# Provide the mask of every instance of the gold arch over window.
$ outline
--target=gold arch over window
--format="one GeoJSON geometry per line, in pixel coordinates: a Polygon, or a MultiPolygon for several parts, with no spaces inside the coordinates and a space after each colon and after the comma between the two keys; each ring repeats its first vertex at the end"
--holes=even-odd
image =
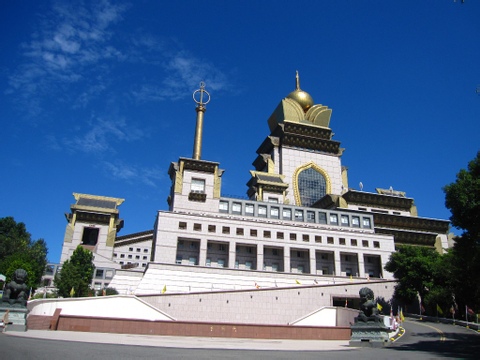
{"type": "MultiPolygon", "coordinates": [[[[295,202],[298,205],[302,206],[302,195],[300,191],[299,177],[302,172],[306,170],[311,169],[315,171],[320,174],[324,178],[325,182],[325,194],[319,194],[319,197],[315,201],[319,200],[322,197],[327,194],[331,193],[331,181],[326,171],[314,163],[310,162],[301,166],[296,169],[293,175],[293,183],[295,202]]],[[[305,206],[312,205],[313,204],[308,204],[305,206]]]]}

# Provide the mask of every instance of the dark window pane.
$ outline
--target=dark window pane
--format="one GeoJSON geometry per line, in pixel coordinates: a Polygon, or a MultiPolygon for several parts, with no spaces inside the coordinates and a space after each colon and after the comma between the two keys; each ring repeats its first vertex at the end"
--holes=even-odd
{"type": "Polygon", "coordinates": [[[313,168],[309,168],[299,173],[298,179],[298,184],[301,201],[302,206],[309,206],[313,204],[320,199],[326,194],[326,181],[323,175],[314,169],[313,168]]]}

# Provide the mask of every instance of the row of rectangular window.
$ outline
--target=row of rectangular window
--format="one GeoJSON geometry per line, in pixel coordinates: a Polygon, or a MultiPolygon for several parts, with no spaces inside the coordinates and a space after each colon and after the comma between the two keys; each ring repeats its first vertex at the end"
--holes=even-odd
{"type": "MultiPolygon", "coordinates": [[[[332,213],[327,214],[326,212],[320,211],[285,208],[273,206],[267,207],[267,205],[257,205],[257,211],[255,215],[255,204],[245,204],[243,213],[242,210],[242,203],[236,202],[232,202],[231,213],[238,215],[255,216],[274,219],[291,220],[313,223],[347,226],[360,228],[361,227],[370,229],[372,226],[370,217],[362,217],[362,223],[360,223],[361,216],[332,213]],[[268,213],[268,207],[270,211],[268,213]]],[[[219,211],[223,213],[229,213],[229,201],[220,201],[219,206],[219,211]]]]}
{"type": "MultiPolygon", "coordinates": [[[[226,265],[226,259],[216,259],[213,263],[211,258],[206,258],[205,266],[211,267],[212,265],[219,268],[224,268],[226,265]]],[[[251,261],[241,261],[235,260],[234,266],[235,270],[240,268],[248,270],[252,269],[255,264],[251,261]]],[[[350,255],[341,255],[342,260],[354,266],[358,263],[358,259],[350,255]]],[[[268,267],[270,271],[279,272],[277,271],[283,272],[282,268],[279,265],[279,263],[269,263],[268,267]]],[[[381,272],[373,268],[365,269],[369,276],[376,277],[381,277],[381,272]]],[[[296,263],[294,267],[291,268],[291,272],[304,273],[304,265],[296,263]]],[[[329,266],[323,266],[321,270],[323,275],[335,274],[329,266]]],[[[188,260],[188,265],[198,265],[197,257],[189,257],[185,259],[188,260]]],[[[180,265],[184,264],[182,255],[178,255],[175,263],[180,265]]],[[[352,268],[345,268],[345,275],[348,276],[353,275],[352,268]]],[[[366,259],[366,263],[370,264],[379,263],[370,257],[366,259]]],[[[330,260],[328,254],[321,254],[321,260],[330,260]]],[[[300,252],[297,252],[297,257],[304,258],[304,254],[300,252]]],[[[263,263],[263,270],[267,271],[267,263],[263,263]]]]}
{"type": "MultiPolygon", "coordinates": [[[[267,239],[272,238],[272,232],[269,230],[263,230],[263,238],[267,239]]],[[[202,231],[202,224],[198,223],[194,223],[193,227],[194,231],[202,231]]],[[[276,238],[280,240],[286,239],[284,232],[276,232],[276,238]]],[[[230,226],[222,226],[222,234],[230,234],[230,226]]],[[[302,234],[301,240],[305,242],[310,242],[310,235],[306,234],[302,234]]],[[[257,237],[259,232],[255,229],[250,229],[250,237],[257,237]]],[[[297,241],[297,233],[290,233],[288,238],[292,241],[297,241]]],[[[244,232],[244,228],[236,228],[236,235],[244,236],[244,232]]],[[[187,222],[179,222],[179,229],[186,230],[187,228],[187,222]]],[[[216,231],[216,225],[208,225],[208,232],[215,233],[216,231]]],[[[322,243],[322,236],[318,235],[314,235],[314,239],[316,243],[322,243]]],[[[334,237],[327,237],[327,244],[334,244],[334,237]]],[[[346,245],[346,238],[339,238],[339,245],[346,245]]],[[[362,240],[362,247],[369,247],[368,240],[362,240]]],[[[357,239],[351,239],[350,244],[352,246],[357,246],[357,239]]],[[[380,243],[377,241],[373,241],[374,248],[380,248],[380,243]]]]}
{"type": "MultiPolygon", "coordinates": [[[[121,258],[125,258],[127,254],[121,253],[119,257],[121,258]]],[[[128,254],[127,258],[130,259],[134,258],[132,254],[128,254]]],[[[143,256],[142,259],[144,260],[148,260],[148,256],[143,256]]],[[[115,253],[113,255],[114,258],[117,258],[119,254],[115,253]]],[[[135,259],[140,259],[140,255],[135,255],[135,259]]]]}
{"type": "MultiPolygon", "coordinates": [[[[148,248],[144,248],[143,251],[144,253],[148,253],[149,251],[149,249],[148,248]]],[[[133,252],[134,250],[134,248],[133,247],[129,247],[129,252],[133,252]]],[[[136,248],[136,252],[140,252],[143,250],[140,248],[136,248]]]]}
{"type": "MultiPolygon", "coordinates": [[[[129,262],[120,261],[119,264],[122,265],[130,265],[133,263],[129,262]]],[[[146,267],[147,265],[146,263],[142,263],[141,265],[142,267],[146,267]]]]}

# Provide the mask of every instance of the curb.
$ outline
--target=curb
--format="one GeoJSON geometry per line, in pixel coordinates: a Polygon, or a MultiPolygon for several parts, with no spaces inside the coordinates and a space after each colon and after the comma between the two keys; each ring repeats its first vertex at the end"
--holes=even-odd
{"type": "Polygon", "coordinates": [[[405,329],[403,327],[399,327],[399,329],[397,333],[393,336],[390,339],[390,340],[392,343],[396,341],[400,338],[405,334],[405,329]]]}

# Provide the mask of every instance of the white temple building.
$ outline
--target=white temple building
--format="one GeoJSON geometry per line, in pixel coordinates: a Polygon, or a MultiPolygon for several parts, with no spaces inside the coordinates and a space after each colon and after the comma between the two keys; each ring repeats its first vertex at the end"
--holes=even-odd
{"type": "Polygon", "coordinates": [[[154,228],[140,233],[116,236],[123,225],[119,209],[124,199],[74,193],[75,201],[67,215],[67,225],[60,263],[68,259],[79,244],[94,252],[96,270],[94,285],[97,289],[109,286],[124,294],[144,295],[166,293],[189,293],[289,287],[299,284],[322,285],[394,279],[392,274],[383,269],[397,245],[408,244],[431,247],[442,253],[449,245],[449,221],[418,217],[414,201],[403,192],[378,188],[376,193],[349,189],[347,171],[341,162],[343,150],[339,141],[334,140],[330,122],[332,110],[325,105],[315,104],[311,96],[300,88],[298,73],[295,90],[282,99],[267,121],[270,132],[257,149],[247,186],[247,197],[242,199],[222,197],[222,177],[224,173],[217,161],[201,159],[203,122],[209,95],[202,84],[197,93],[197,125],[192,158],[181,158],[171,163],[168,171],[171,181],[168,210],[158,211],[154,228]]]}

